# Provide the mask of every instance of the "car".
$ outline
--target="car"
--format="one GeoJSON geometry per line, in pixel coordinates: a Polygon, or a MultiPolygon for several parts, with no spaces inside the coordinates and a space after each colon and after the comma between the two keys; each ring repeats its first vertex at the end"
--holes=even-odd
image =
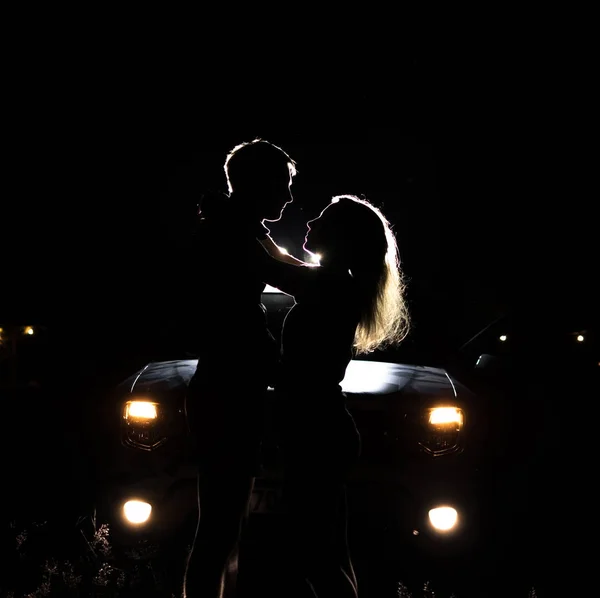
{"type": "MultiPolygon", "coordinates": [[[[342,386],[362,439],[362,454],[348,481],[349,542],[362,587],[372,585],[377,596],[400,579],[420,583],[434,574],[447,579],[452,592],[477,581],[478,576],[464,576],[465,564],[480,577],[493,578],[499,569],[511,571],[514,578],[530,575],[530,553],[553,556],[543,504],[548,493],[568,493],[569,486],[555,483],[553,463],[564,455],[566,433],[577,435],[577,426],[559,428],[564,412],[555,407],[566,396],[596,396],[600,370],[595,331],[588,322],[556,322],[549,327],[534,309],[495,317],[475,334],[465,330],[466,340],[450,355],[444,342],[439,357],[435,352],[438,329],[415,348],[410,338],[398,351],[385,350],[350,361],[342,386]]],[[[116,558],[145,558],[166,551],[170,561],[183,563],[192,541],[198,516],[194,448],[185,417],[185,391],[198,363],[196,357],[175,350],[126,373],[109,398],[104,396],[93,427],[100,440],[96,445],[95,521],[109,523],[116,558]]],[[[271,551],[277,551],[282,511],[282,461],[277,440],[277,426],[270,422],[262,447],[262,469],[256,480],[242,544],[252,579],[247,588],[268,576],[271,551]]],[[[294,299],[270,288],[263,295],[271,331],[278,331],[294,299]]],[[[272,399],[267,414],[274,414],[272,399]]]]}
{"type": "MultiPolygon", "coordinates": [[[[482,486],[479,475],[490,441],[490,407],[485,396],[478,395],[443,367],[388,361],[380,356],[351,360],[341,385],[362,438],[362,454],[348,481],[348,506],[353,537],[360,538],[358,549],[377,550],[401,559],[408,545],[414,551],[440,556],[457,554],[472,547],[480,532],[482,512],[482,486]]],[[[189,545],[198,515],[194,446],[186,423],[185,404],[186,388],[196,369],[197,359],[190,357],[149,362],[119,383],[109,403],[109,429],[103,432],[96,507],[98,518],[110,524],[115,543],[125,552],[144,542],[157,546],[175,537],[180,529],[189,545]]],[[[283,464],[277,441],[277,425],[269,425],[262,446],[262,467],[253,491],[248,522],[248,542],[265,540],[277,527],[282,514],[281,491],[283,464]]],[[[268,287],[262,297],[274,330],[293,304],[293,298],[268,287]]],[[[269,389],[268,418],[273,415],[273,389],[269,389]]]]}

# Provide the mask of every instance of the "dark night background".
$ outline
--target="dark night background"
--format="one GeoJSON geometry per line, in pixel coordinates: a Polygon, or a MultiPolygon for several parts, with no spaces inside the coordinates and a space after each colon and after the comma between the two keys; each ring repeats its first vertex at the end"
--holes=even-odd
{"type": "MultiPolygon", "coordinates": [[[[533,495],[543,508],[570,507],[548,537],[554,548],[548,554],[564,553],[569,534],[579,543],[589,535],[577,512],[579,497],[588,497],[586,467],[591,467],[583,418],[593,418],[598,412],[595,390],[577,385],[576,373],[560,367],[559,338],[584,330],[597,335],[597,184],[592,179],[595,157],[581,137],[566,127],[557,132],[544,125],[549,105],[535,106],[534,95],[498,94],[487,104],[495,87],[490,84],[464,104],[437,78],[443,63],[403,57],[388,78],[362,64],[354,70],[350,59],[334,79],[304,77],[300,83],[264,85],[269,75],[257,75],[244,94],[236,85],[209,84],[196,73],[182,84],[179,70],[142,68],[130,55],[104,68],[98,55],[90,58],[87,69],[51,68],[51,60],[39,55],[32,69],[16,78],[27,86],[14,89],[14,109],[5,116],[11,128],[0,209],[2,268],[0,283],[0,326],[15,324],[41,327],[35,351],[24,347],[19,370],[51,390],[52,400],[67,406],[67,425],[77,425],[78,410],[69,410],[91,388],[99,394],[151,359],[179,353],[189,345],[186,326],[195,310],[188,290],[199,283],[188,241],[200,193],[225,186],[222,164],[229,148],[258,135],[282,147],[297,161],[298,173],[292,189],[295,198],[280,222],[269,225],[275,241],[300,257],[305,221],[315,217],[335,193],[364,196],[380,208],[395,227],[406,277],[414,330],[397,353],[398,359],[435,365],[449,363],[466,341],[500,316],[510,313],[512,330],[522,339],[531,370],[522,370],[523,388],[552,388],[540,401],[546,443],[553,451],[541,467],[543,481],[533,495]],[[439,95],[425,93],[425,82],[439,95]]],[[[466,92],[466,73],[456,67],[456,86],[466,92]]],[[[516,86],[525,85],[526,77],[520,73],[516,86]]],[[[585,358],[600,363],[597,353],[585,358]]]]}
{"type": "Polygon", "coordinates": [[[4,319],[48,325],[53,335],[71,335],[83,351],[121,351],[138,337],[152,343],[166,330],[181,330],[193,308],[185,291],[197,283],[188,240],[199,196],[205,189],[224,188],[223,158],[234,144],[260,135],[285,148],[297,160],[299,172],[293,187],[295,202],[287,207],[283,220],[270,226],[277,242],[300,255],[306,220],[315,217],[333,194],[350,193],[364,196],[383,209],[397,232],[414,323],[412,340],[457,347],[502,313],[516,309],[531,314],[543,329],[559,326],[575,331],[591,327],[591,308],[595,305],[593,193],[582,184],[587,162],[570,140],[554,139],[530,141],[504,136],[495,140],[455,135],[450,141],[403,135],[399,129],[360,127],[334,132],[293,133],[278,127],[245,126],[233,131],[212,129],[193,140],[128,136],[111,127],[110,134],[91,133],[88,139],[70,142],[47,136],[33,139],[10,156],[9,180],[15,181],[3,202],[4,260],[4,319]]]}

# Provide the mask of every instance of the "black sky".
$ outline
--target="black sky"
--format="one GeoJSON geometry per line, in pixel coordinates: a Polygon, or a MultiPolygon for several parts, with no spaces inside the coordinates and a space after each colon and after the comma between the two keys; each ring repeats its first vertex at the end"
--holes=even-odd
{"type": "MultiPolygon", "coordinates": [[[[544,106],[533,107],[533,95],[514,95],[515,87],[502,86],[488,63],[489,78],[446,55],[426,56],[422,47],[403,48],[390,40],[385,54],[370,52],[362,45],[332,43],[331,51],[318,55],[318,61],[258,62],[241,57],[220,67],[212,54],[177,56],[137,46],[109,53],[101,45],[88,53],[31,46],[28,57],[14,66],[13,108],[5,113],[11,125],[0,214],[3,248],[0,319],[21,322],[59,323],[59,327],[112,327],[117,330],[159,328],[165,318],[184,316],[192,307],[185,302],[185,290],[194,283],[193,258],[185,249],[199,194],[207,188],[224,187],[222,164],[227,151],[237,143],[259,135],[280,145],[298,161],[299,174],[294,184],[295,199],[281,222],[270,227],[277,242],[299,249],[306,220],[314,217],[334,193],[361,194],[383,209],[395,228],[409,285],[408,296],[417,329],[434,336],[452,326],[466,336],[509,308],[525,307],[543,321],[573,319],[589,321],[594,310],[597,262],[592,154],[577,134],[565,128],[558,134],[543,125],[544,106]]],[[[513,82],[525,91],[526,73],[512,70],[513,82]]]]}
{"type": "Polygon", "coordinates": [[[484,319],[516,302],[535,299],[549,315],[561,305],[589,304],[594,272],[592,200],[576,170],[585,171],[587,165],[568,153],[562,139],[528,140],[518,136],[493,139],[458,135],[442,141],[422,135],[406,136],[396,127],[350,127],[340,132],[303,132],[247,126],[234,131],[224,128],[187,143],[174,137],[133,139],[125,134],[84,138],[77,143],[32,142],[11,157],[13,187],[4,201],[5,263],[14,266],[8,304],[17,318],[125,321],[130,317],[142,318],[173,305],[173,298],[193,282],[193,260],[186,251],[186,239],[200,193],[208,188],[224,188],[222,161],[232,145],[260,135],[284,147],[298,162],[299,173],[294,184],[295,202],[271,229],[277,241],[299,252],[306,220],[315,217],[333,194],[350,193],[364,196],[383,209],[395,228],[409,284],[409,296],[418,312],[484,319]]]}

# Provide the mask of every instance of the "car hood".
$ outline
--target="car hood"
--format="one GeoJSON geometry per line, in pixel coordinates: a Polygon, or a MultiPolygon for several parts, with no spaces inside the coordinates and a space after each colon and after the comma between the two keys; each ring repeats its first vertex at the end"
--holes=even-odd
{"type": "MultiPolygon", "coordinates": [[[[371,396],[375,397],[399,393],[425,397],[446,396],[458,396],[470,393],[467,388],[447,373],[445,369],[425,366],[358,360],[352,360],[347,368],[345,376],[341,384],[343,392],[358,398],[371,396]]],[[[198,359],[188,359],[156,362],[152,362],[119,384],[119,389],[128,394],[162,396],[167,394],[184,392],[196,369],[198,359]]],[[[236,365],[232,363],[232,374],[236,365]]]]}

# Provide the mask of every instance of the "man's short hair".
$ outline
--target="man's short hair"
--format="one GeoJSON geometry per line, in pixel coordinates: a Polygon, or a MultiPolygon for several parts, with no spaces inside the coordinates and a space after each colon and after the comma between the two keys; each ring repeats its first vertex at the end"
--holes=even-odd
{"type": "Polygon", "coordinates": [[[257,138],[249,142],[242,143],[234,147],[228,154],[224,163],[224,167],[229,193],[232,193],[234,189],[251,189],[264,184],[265,178],[276,176],[283,171],[282,167],[286,166],[293,177],[296,173],[296,163],[283,149],[261,138],[257,138]]]}

